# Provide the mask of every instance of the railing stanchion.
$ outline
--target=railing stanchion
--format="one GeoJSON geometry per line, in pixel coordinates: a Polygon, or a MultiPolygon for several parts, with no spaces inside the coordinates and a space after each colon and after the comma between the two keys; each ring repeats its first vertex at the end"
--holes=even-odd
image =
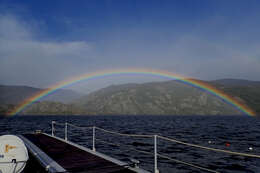
{"type": "Polygon", "coordinates": [[[157,165],[157,135],[154,135],[154,173],[159,173],[159,171],[157,165]]]}
{"type": "Polygon", "coordinates": [[[95,151],[96,151],[95,146],[95,126],[93,126],[93,136],[91,137],[93,137],[92,141],[93,139],[92,146],[92,150],[95,151]]]}
{"type": "Polygon", "coordinates": [[[68,128],[68,124],[69,123],[65,122],[65,141],[69,140],[67,138],[68,128]]]}
{"type": "Polygon", "coordinates": [[[55,121],[52,121],[52,136],[54,136],[54,130],[55,132],[54,125],[55,121]]]}

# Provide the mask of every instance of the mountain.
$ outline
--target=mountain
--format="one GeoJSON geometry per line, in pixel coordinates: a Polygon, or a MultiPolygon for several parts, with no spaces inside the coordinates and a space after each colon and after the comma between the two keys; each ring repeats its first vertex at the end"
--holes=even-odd
{"type": "Polygon", "coordinates": [[[42,102],[37,102],[32,105],[23,111],[22,114],[31,115],[76,115],[89,114],[93,114],[90,112],[84,111],[82,108],[72,104],[65,104],[60,102],[46,101],[40,101],[42,102]]]}
{"type": "Polygon", "coordinates": [[[260,87],[260,81],[252,81],[248,80],[236,79],[222,79],[218,80],[210,81],[210,83],[219,85],[223,85],[227,87],[242,87],[240,86],[246,87],[255,86],[260,87]]]}
{"type": "Polygon", "coordinates": [[[17,104],[19,103],[28,97],[31,96],[36,93],[41,91],[41,89],[25,86],[14,86],[0,85],[0,103],[3,104],[17,104]]]}
{"type": "MultiPolygon", "coordinates": [[[[22,114],[39,115],[58,115],[62,114],[79,115],[136,115],[220,115],[233,115],[242,114],[238,110],[214,96],[197,88],[175,81],[167,81],[165,82],[153,82],[141,84],[135,84],[135,83],[119,85],[113,85],[96,91],[81,97],[73,91],[67,90],[61,90],[32,105],[22,112],[22,114]]],[[[204,81],[212,85],[228,94],[238,101],[250,107],[260,116],[260,82],[234,79],[222,79],[224,80],[204,81]]],[[[0,86],[0,90],[1,94],[0,99],[0,114],[4,114],[14,108],[19,101],[40,91],[42,91],[42,89],[23,86],[0,86]]]]}
{"type": "MultiPolygon", "coordinates": [[[[36,88],[25,86],[16,86],[4,85],[0,85],[0,104],[18,104],[21,102],[25,99],[30,97],[39,92],[43,91],[45,89],[36,88]]],[[[82,95],[74,91],[70,90],[61,89],[57,91],[49,96],[42,99],[41,101],[52,101],[66,103],[72,102],[75,99],[77,99],[81,97],[82,95]]]]}
{"type": "Polygon", "coordinates": [[[255,111],[257,115],[260,115],[260,82],[258,81],[236,80],[238,79],[225,79],[223,80],[211,81],[210,83],[226,93],[234,97],[235,97],[243,102],[248,106],[255,111]]]}
{"type": "Polygon", "coordinates": [[[87,95],[74,102],[75,105],[78,105],[84,109],[97,114],[126,115],[219,115],[227,115],[242,114],[231,106],[225,103],[218,98],[200,90],[200,89],[195,88],[176,81],[168,81],[166,82],[155,82],[142,84],[118,85],[110,86],[87,95]]]}

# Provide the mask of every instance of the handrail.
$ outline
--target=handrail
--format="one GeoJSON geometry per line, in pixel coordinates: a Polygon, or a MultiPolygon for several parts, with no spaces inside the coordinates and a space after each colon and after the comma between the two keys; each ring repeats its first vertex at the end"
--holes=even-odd
{"type": "MultiPolygon", "coordinates": [[[[67,133],[68,129],[67,127],[68,125],[82,130],[91,129],[93,130],[92,141],[92,150],[96,152],[95,144],[95,140],[111,145],[118,146],[116,147],[121,147],[121,145],[104,141],[95,137],[96,129],[104,132],[116,135],[123,136],[131,137],[146,138],[153,138],[154,140],[154,153],[150,152],[138,150],[128,145],[123,145],[126,146],[130,149],[141,153],[152,155],[154,156],[154,171],[155,173],[159,173],[159,171],[157,168],[157,157],[163,158],[172,161],[196,168],[206,171],[211,172],[218,173],[217,171],[213,170],[203,167],[190,163],[178,160],[162,154],[157,153],[157,140],[160,139],[192,147],[204,149],[212,151],[225,153],[235,155],[243,156],[247,157],[260,158],[260,155],[243,153],[214,148],[202,146],[201,145],[193,144],[185,142],[170,138],[158,135],[154,135],[136,134],[127,134],[113,131],[94,126],[84,127],[77,126],[73,124],[69,123],[66,122],[65,125],[65,140],[67,140],[67,133]]],[[[64,124],[61,124],[54,121],[52,121],[52,136],[54,136],[54,132],[55,130],[54,126],[55,124],[60,125],[64,125],[64,124]]]]}
{"type": "Polygon", "coordinates": [[[171,161],[182,164],[196,168],[202,170],[215,173],[219,173],[218,171],[212,170],[208,168],[203,167],[190,163],[186,162],[171,158],[171,157],[165,155],[159,154],[157,154],[159,157],[170,160],[171,161]]]}
{"type": "Polygon", "coordinates": [[[97,127],[94,127],[97,129],[108,133],[122,136],[135,137],[151,138],[155,135],[147,135],[133,134],[126,134],[112,131],[97,127]]]}
{"type": "MultiPolygon", "coordinates": [[[[54,125],[58,125],[62,126],[65,124],[59,123],[55,122],[57,121],[52,121],[51,124],[52,128],[51,133],[52,137],[53,135],[54,137],[55,129],[54,125]]],[[[65,127],[66,129],[66,126],[65,127]]],[[[66,130],[65,129],[65,131],[66,131],[66,130]]],[[[66,136],[66,133],[65,134],[66,136]]]]}
{"type": "Polygon", "coordinates": [[[52,123],[58,125],[63,126],[64,124],[63,123],[59,123],[55,121],[52,121],[52,123]]]}
{"type": "MultiPolygon", "coordinates": [[[[170,161],[182,164],[196,168],[202,170],[215,173],[220,173],[217,171],[213,170],[200,166],[190,163],[175,159],[172,158],[168,156],[157,153],[157,157],[158,156],[162,158],[170,160],[170,161]]],[[[131,150],[141,153],[153,156],[155,154],[152,152],[145,151],[139,150],[134,148],[129,145],[123,145],[129,150],[131,150]]],[[[110,142],[105,141],[100,139],[95,139],[98,141],[102,143],[118,147],[123,147],[119,144],[118,144],[110,142]]]]}
{"type": "Polygon", "coordinates": [[[92,129],[94,127],[92,126],[84,127],[73,125],[75,124],[67,123],[67,125],[69,125],[75,128],[82,129],[92,129]]]}
{"type": "Polygon", "coordinates": [[[256,155],[252,154],[243,153],[231,151],[220,149],[212,148],[199,145],[187,143],[185,142],[179,141],[175,139],[167,138],[169,137],[158,136],[158,138],[166,140],[172,142],[178,143],[180,144],[189,146],[199,148],[213,151],[218,152],[226,153],[234,155],[244,156],[249,157],[260,158],[260,155],[256,155]]]}

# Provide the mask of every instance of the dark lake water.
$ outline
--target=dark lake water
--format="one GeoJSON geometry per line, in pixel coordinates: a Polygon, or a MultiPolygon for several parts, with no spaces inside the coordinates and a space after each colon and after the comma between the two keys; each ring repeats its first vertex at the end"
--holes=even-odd
{"type": "MultiPolygon", "coordinates": [[[[0,118],[0,135],[7,134],[21,134],[34,131],[40,129],[47,133],[51,133],[51,121],[56,121],[60,123],[68,122],[80,126],[95,126],[123,133],[146,134],[156,134],[180,140],[186,142],[215,148],[254,154],[260,155],[260,119],[243,116],[150,116],[18,116],[10,118],[0,118]],[[226,146],[227,142],[231,146],[226,146]]],[[[237,156],[194,148],[158,139],[158,152],[179,160],[191,163],[222,172],[256,173],[260,172],[260,159],[241,156],[237,156]]],[[[141,167],[148,170],[153,170],[153,156],[137,152],[131,148],[149,152],[153,152],[153,138],[146,139],[140,138],[123,137],[105,133],[96,129],[96,150],[121,160],[127,160],[127,158],[135,158],[141,162],[141,167]],[[120,147],[102,143],[100,140],[120,145],[120,147]]],[[[90,148],[92,145],[92,129],[79,130],[73,127],[69,127],[68,132],[68,139],[76,143],[90,148]]],[[[158,158],[158,165],[160,172],[164,173],[179,172],[203,172],[201,170],[160,158],[158,158]]],[[[57,126],[55,133],[58,136],[64,138],[64,126],[57,126]]]]}

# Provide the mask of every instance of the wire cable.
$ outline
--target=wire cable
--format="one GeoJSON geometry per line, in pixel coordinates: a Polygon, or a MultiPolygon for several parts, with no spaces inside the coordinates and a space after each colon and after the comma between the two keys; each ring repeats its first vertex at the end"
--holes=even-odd
{"type": "MultiPolygon", "coordinates": [[[[168,156],[157,153],[158,156],[162,158],[167,159],[174,162],[186,165],[192,167],[202,170],[215,173],[219,173],[219,172],[200,166],[190,163],[175,159],[172,158],[168,156]]],[[[155,154],[152,152],[144,151],[136,149],[128,145],[125,145],[123,146],[119,144],[109,142],[99,139],[95,139],[98,141],[102,143],[118,147],[126,147],[129,149],[127,150],[132,150],[137,152],[142,153],[153,156],[155,154]]]]}
{"type": "MultiPolygon", "coordinates": [[[[243,156],[247,157],[260,158],[260,155],[243,153],[214,148],[202,146],[201,145],[193,144],[166,137],[158,135],[157,136],[158,138],[164,140],[180,144],[192,147],[208,150],[212,151],[225,153],[235,155],[243,156]]],[[[66,123],[69,125],[76,128],[83,129],[92,129],[94,128],[101,131],[112,134],[121,136],[145,138],[152,138],[155,136],[153,135],[133,134],[128,134],[112,131],[108,130],[98,127],[93,126],[89,127],[82,127],[74,125],[70,123],[66,123]]],[[[219,173],[219,172],[200,166],[190,163],[172,158],[169,156],[157,153],[158,157],[159,157],[170,160],[171,161],[189,166],[202,170],[215,173],[219,173]]],[[[136,149],[131,146],[128,145],[124,145],[125,148],[126,146],[128,150],[133,150],[137,152],[146,154],[150,155],[154,155],[154,153],[152,152],[144,151],[136,149]]],[[[94,139],[102,143],[114,146],[121,147],[122,147],[122,145],[114,143],[109,142],[99,139],[94,139]]],[[[64,124],[56,123],[55,121],[55,124],[61,125],[65,125],[64,124]]]]}
{"type": "Polygon", "coordinates": [[[65,126],[65,124],[56,122],[55,120],[53,123],[54,125],[65,126]]]}
{"type": "MultiPolygon", "coordinates": [[[[175,139],[170,138],[158,135],[157,137],[161,139],[180,144],[193,147],[204,149],[212,151],[225,153],[235,155],[244,156],[249,157],[260,158],[260,155],[252,154],[243,153],[231,151],[220,149],[212,148],[199,145],[189,143],[180,141],[175,139]]],[[[118,132],[107,130],[99,127],[95,127],[95,128],[104,132],[105,132],[116,135],[131,137],[137,137],[150,138],[154,137],[154,135],[132,134],[126,134],[118,132]]],[[[83,129],[90,129],[94,127],[95,126],[85,127],[81,127],[74,125],[70,123],[67,123],[67,124],[76,128],[83,129]]],[[[63,124],[62,124],[55,122],[55,124],[61,125],[65,125],[63,124]]]]}
{"type": "Polygon", "coordinates": [[[104,132],[106,132],[112,134],[123,136],[134,137],[140,137],[147,138],[151,138],[154,136],[152,135],[146,135],[132,134],[126,134],[112,131],[97,127],[95,127],[95,128],[104,132]]]}
{"type": "Polygon", "coordinates": [[[94,127],[92,126],[86,127],[82,127],[74,125],[70,123],[67,123],[67,125],[72,126],[72,127],[84,130],[88,129],[92,129],[94,127]]]}
{"type": "Polygon", "coordinates": [[[166,140],[172,142],[173,142],[184,145],[198,148],[209,150],[217,152],[228,153],[228,154],[237,155],[249,157],[260,158],[260,155],[250,154],[237,152],[231,151],[220,149],[212,148],[199,145],[193,144],[188,143],[176,140],[177,139],[172,139],[167,137],[159,136],[160,135],[156,136],[161,139],[166,140]]]}
{"type": "Polygon", "coordinates": [[[192,167],[202,170],[215,173],[220,173],[217,171],[213,170],[203,167],[190,163],[186,162],[171,158],[171,157],[157,153],[157,157],[158,156],[162,158],[167,159],[174,162],[186,165],[192,167]]]}

